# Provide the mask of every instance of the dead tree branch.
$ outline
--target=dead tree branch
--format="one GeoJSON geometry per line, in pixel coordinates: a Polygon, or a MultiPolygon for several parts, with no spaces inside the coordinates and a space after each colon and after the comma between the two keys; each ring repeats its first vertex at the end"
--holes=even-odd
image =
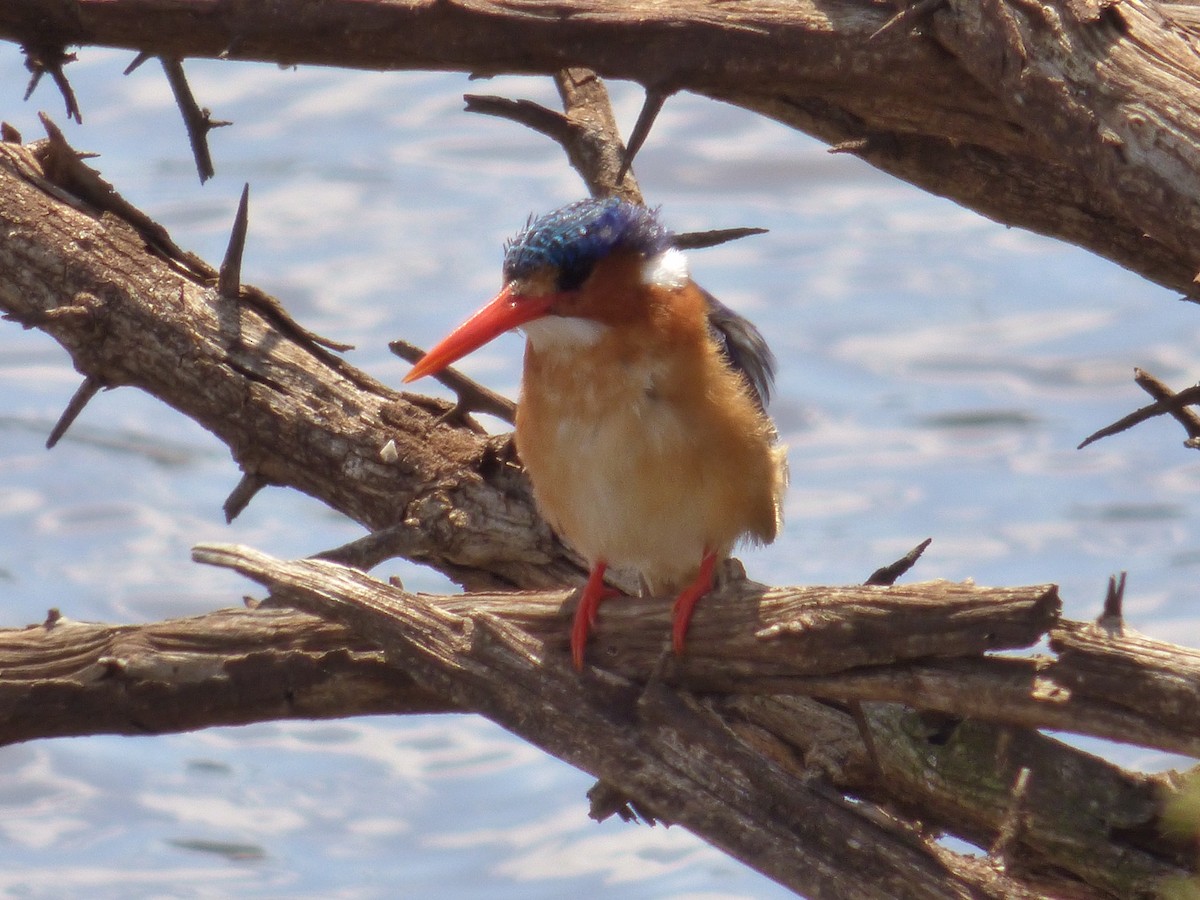
{"type": "Polygon", "coordinates": [[[1200,268],[1200,178],[1194,148],[1200,144],[1200,58],[1193,50],[1197,31],[1185,7],[1147,0],[1107,4],[1052,0],[1000,0],[920,6],[920,31],[886,26],[895,14],[891,5],[859,0],[832,6],[812,1],[731,5],[713,0],[643,0],[615,6],[596,1],[506,3],[489,0],[453,4],[315,0],[261,4],[172,4],[146,0],[77,4],[45,0],[10,0],[0,6],[0,38],[35,47],[108,45],[168,58],[201,57],[376,69],[455,69],[477,74],[557,72],[565,66],[586,66],[603,76],[635,80],[659,97],[682,89],[732,103],[782,121],[931,192],[952,198],[988,217],[1078,244],[1192,298],[1200,291],[1192,278],[1200,268]]]}
{"type": "Polygon", "coordinates": [[[1193,448],[1200,446],[1200,417],[1188,407],[1200,404],[1200,386],[1194,385],[1176,392],[1155,377],[1139,368],[1135,368],[1135,382],[1154,398],[1156,402],[1140,408],[1090,435],[1077,446],[1081,449],[1100,439],[1126,431],[1140,423],[1162,415],[1170,415],[1183,426],[1188,436],[1184,445],[1193,448]]]}
{"type": "Polygon", "coordinates": [[[355,714],[441,712],[455,707],[417,687],[403,671],[387,664],[376,646],[357,640],[344,628],[312,615],[281,609],[243,610],[225,609],[202,617],[139,625],[99,625],[59,617],[23,629],[0,629],[0,744],[43,738],[105,733],[147,735],[282,718],[327,718],[355,714]]]}
{"type": "Polygon", "coordinates": [[[267,586],[284,602],[337,617],[358,632],[369,631],[391,659],[415,674],[419,683],[466,708],[475,709],[551,753],[588,771],[663,819],[685,825],[782,883],[814,896],[887,897],[914,895],[919,888],[928,897],[997,896],[944,868],[939,858],[904,835],[889,831],[816,783],[794,777],[736,734],[705,702],[687,694],[637,684],[605,671],[579,677],[563,653],[547,653],[544,644],[500,618],[485,615],[457,616],[414,595],[380,593],[383,585],[351,570],[312,561],[289,565],[249,550],[213,546],[197,549],[197,560],[233,568],[267,586]],[[829,839],[834,833],[845,839],[836,862],[830,855],[829,839]],[[378,628],[381,616],[395,627],[378,628]]]}
{"type": "Polygon", "coordinates": [[[209,111],[199,106],[188,84],[181,59],[164,57],[160,60],[165,75],[181,112],[201,184],[216,174],[208,145],[207,136],[212,129],[230,125],[229,121],[213,120],[209,111]]]}
{"type": "MultiPolygon", "coordinates": [[[[266,586],[277,601],[335,618],[380,645],[389,659],[431,692],[482,713],[542,748],[588,771],[659,819],[679,822],[791,888],[816,896],[862,897],[1025,896],[1025,888],[999,877],[982,881],[971,866],[940,872],[941,858],[916,833],[883,828],[869,808],[845,806],[826,771],[799,763],[786,743],[764,755],[762,744],[781,741],[750,701],[738,706],[747,724],[720,718],[720,706],[668,688],[660,678],[630,678],[607,666],[576,676],[556,638],[539,638],[519,614],[498,615],[476,596],[452,603],[406,593],[354,570],[316,561],[282,562],[245,548],[214,545],[196,548],[197,560],[234,569],[266,586]],[[871,841],[875,852],[860,858],[861,840],[871,841]],[[838,865],[831,867],[830,843],[838,845],[838,865]],[[753,834],[753,853],[747,858],[746,834],[753,834]]],[[[860,785],[860,799],[872,796],[895,810],[915,801],[931,823],[952,825],[955,833],[987,844],[1004,837],[1006,856],[1042,873],[1065,868],[1101,895],[1136,896],[1161,879],[1179,874],[1184,849],[1135,837],[1114,845],[1113,821],[1119,819],[1135,833],[1157,817],[1160,786],[1155,779],[1134,776],[1035,733],[967,721],[942,721],[932,730],[902,707],[876,703],[867,706],[868,725],[880,740],[879,777],[860,785]],[[1007,799],[1017,771],[1032,772],[1032,795],[1019,832],[1011,830],[1007,799]],[[943,759],[927,772],[929,752],[943,759]]],[[[763,651],[778,661],[799,655],[788,646],[763,651]]],[[[650,623],[640,620],[624,637],[651,629],[650,623]]],[[[714,662],[724,656],[723,641],[716,640],[714,662]]],[[[745,601],[717,607],[746,611],[745,601]]],[[[893,589],[861,588],[867,593],[890,594],[893,589]]],[[[884,618],[897,626],[902,614],[884,618]]]]}

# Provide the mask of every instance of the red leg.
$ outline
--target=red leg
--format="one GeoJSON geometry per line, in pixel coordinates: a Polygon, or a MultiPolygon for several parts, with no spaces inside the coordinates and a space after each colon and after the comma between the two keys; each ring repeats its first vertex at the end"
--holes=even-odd
{"type": "Polygon", "coordinates": [[[708,551],[702,559],[696,578],[678,595],[673,607],[673,624],[672,635],[674,652],[679,655],[683,652],[685,639],[693,612],[699,600],[712,589],[716,554],[708,551]]]}
{"type": "Polygon", "coordinates": [[[604,585],[605,561],[599,561],[594,564],[586,584],[581,593],[574,617],[571,635],[571,652],[574,665],[577,670],[583,671],[585,648],[589,632],[595,624],[600,603],[606,598],[619,592],[604,585]]]}

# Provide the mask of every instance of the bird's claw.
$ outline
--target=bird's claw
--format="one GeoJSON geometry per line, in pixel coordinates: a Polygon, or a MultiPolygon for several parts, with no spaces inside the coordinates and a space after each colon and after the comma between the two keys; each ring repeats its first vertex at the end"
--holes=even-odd
{"type": "Polygon", "coordinates": [[[588,580],[581,593],[574,617],[571,635],[571,649],[573,664],[577,670],[583,671],[585,649],[589,633],[596,623],[600,603],[605,599],[620,592],[604,584],[605,563],[599,561],[592,569],[588,580]]]}
{"type": "Polygon", "coordinates": [[[676,656],[683,653],[686,636],[695,607],[701,598],[711,591],[713,585],[716,554],[708,551],[703,558],[695,579],[678,595],[673,606],[672,635],[672,645],[676,656]]]}

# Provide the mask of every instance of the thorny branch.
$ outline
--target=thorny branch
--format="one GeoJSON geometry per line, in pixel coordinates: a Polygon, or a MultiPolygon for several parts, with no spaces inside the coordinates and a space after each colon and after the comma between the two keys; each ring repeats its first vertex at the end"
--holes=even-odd
{"type": "Polygon", "coordinates": [[[214,176],[215,171],[207,141],[208,132],[215,128],[229,126],[231,122],[212,119],[209,110],[201,108],[196,101],[186,78],[181,59],[161,57],[161,64],[183,118],[189,141],[201,183],[214,176]]]}
{"type": "Polygon", "coordinates": [[[76,97],[64,70],[65,65],[78,59],[74,53],[68,53],[62,45],[25,45],[23,49],[26,57],[26,67],[31,75],[24,97],[28,101],[45,74],[49,73],[59,90],[65,102],[67,116],[82,124],[82,115],[76,97]]]}
{"type": "Polygon", "coordinates": [[[1200,384],[1176,392],[1150,374],[1139,368],[1135,372],[1135,382],[1157,401],[1139,409],[1108,426],[1097,431],[1077,445],[1081,449],[1100,439],[1123,432],[1142,422],[1163,415],[1170,415],[1183,426],[1188,436],[1185,445],[1191,448],[1200,447],[1200,418],[1187,407],[1200,404],[1200,384]]]}
{"type": "MultiPolygon", "coordinates": [[[[118,0],[96,3],[8,0],[0,5],[0,38],[37,49],[99,44],[168,59],[200,57],[383,70],[426,69],[550,75],[567,66],[586,66],[606,77],[632,80],[646,87],[649,114],[662,96],[687,90],[769,116],[933,193],[946,196],[990,218],[1077,243],[1193,299],[1200,294],[1193,277],[1200,268],[1200,171],[1194,164],[1194,148],[1200,144],[1200,57],[1195,52],[1198,19],[1188,4],[1140,0],[1112,3],[1059,0],[898,4],[863,1],[732,4],[703,0],[634,0],[615,6],[602,0],[443,3],[322,0],[211,4],[118,0]]],[[[610,173],[616,177],[627,154],[617,150],[610,173]]]]}

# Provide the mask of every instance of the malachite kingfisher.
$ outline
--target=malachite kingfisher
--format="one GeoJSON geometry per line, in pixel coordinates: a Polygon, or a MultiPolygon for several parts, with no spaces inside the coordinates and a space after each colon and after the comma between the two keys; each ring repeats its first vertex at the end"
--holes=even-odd
{"type": "Polygon", "coordinates": [[[510,329],[520,328],[527,339],[515,427],[516,448],[530,478],[537,507],[557,533],[585,557],[591,568],[576,609],[571,635],[572,662],[582,670],[586,643],[602,600],[616,592],[603,583],[607,566],[638,572],[649,594],[678,592],[673,608],[672,647],[681,654],[695,604],[713,587],[715,565],[741,540],[771,543],[781,526],[781,499],[786,477],[784,452],[764,408],[774,377],[775,360],[758,329],[691,281],[687,259],[654,210],[615,198],[581,200],[534,219],[504,248],[503,287],[497,296],[421,358],[403,380],[409,382],[438,371],[510,329]]]}

